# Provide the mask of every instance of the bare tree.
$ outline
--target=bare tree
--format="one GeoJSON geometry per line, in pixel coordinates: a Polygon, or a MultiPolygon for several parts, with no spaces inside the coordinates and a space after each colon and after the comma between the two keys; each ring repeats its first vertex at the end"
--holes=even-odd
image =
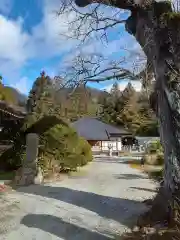
{"type": "Polygon", "coordinates": [[[122,66],[122,64],[126,62],[125,58],[123,58],[119,60],[114,61],[106,59],[103,55],[98,54],[100,55],[94,54],[84,55],[80,54],[71,59],[70,63],[67,67],[66,65],[65,71],[61,73],[64,79],[66,79],[66,84],[69,85],[78,86],[78,84],[85,84],[88,82],[99,82],[97,83],[103,82],[109,80],[120,80],[122,79],[137,80],[138,78],[137,74],[134,73],[122,66]]]}
{"type": "MultiPolygon", "coordinates": [[[[59,14],[68,11],[74,11],[76,18],[70,25],[70,29],[72,26],[72,34],[80,39],[84,42],[88,39],[94,39],[95,42],[98,39],[104,39],[108,40],[108,31],[113,27],[115,28],[119,23],[125,22],[127,31],[136,38],[147,58],[147,62],[152,64],[150,70],[153,70],[156,81],[155,88],[151,98],[151,102],[158,118],[160,126],[160,135],[164,150],[165,167],[164,170],[164,184],[160,193],[166,201],[156,202],[161,210],[161,215],[156,217],[163,218],[168,215],[172,219],[174,215],[173,206],[179,197],[180,183],[180,140],[179,142],[180,132],[179,124],[180,118],[180,80],[179,76],[180,56],[180,15],[178,11],[179,1],[174,5],[175,11],[170,1],[157,2],[153,0],[75,0],[75,5],[73,1],[63,2],[62,7],[59,11],[59,14]],[[122,19],[121,10],[130,11],[130,16],[126,19],[122,19]],[[106,16],[106,11],[108,7],[111,11],[106,16]],[[88,8],[78,8],[89,6],[88,8]]],[[[93,76],[87,72],[85,73],[90,76],[86,80],[94,79],[98,80],[95,72],[93,76]]],[[[115,70],[130,74],[124,68],[115,70]]]]}
{"type": "Polygon", "coordinates": [[[122,10],[113,8],[102,4],[98,4],[85,10],[81,8],[77,8],[73,0],[64,0],[61,4],[60,8],[57,12],[58,15],[66,15],[71,16],[68,23],[69,27],[68,33],[65,37],[80,40],[75,52],[73,58],[68,59],[69,65],[64,68],[64,71],[61,71],[60,75],[66,79],[66,84],[79,84],[79,81],[90,82],[100,82],[108,80],[119,80],[124,79],[135,80],[139,80],[138,71],[141,70],[146,60],[143,54],[138,51],[122,46],[121,49],[127,52],[126,57],[121,57],[117,60],[110,60],[110,57],[99,51],[98,46],[108,45],[109,41],[109,35],[110,31],[117,28],[118,32],[118,27],[126,22],[124,16],[129,13],[123,13],[122,10]],[[92,47],[96,46],[95,50],[90,52],[86,50],[92,47]],[[130,59],[131,61],[131,68],[126,66],[130,59]],[[132,59],[136,60],[133,63],[132,59]]]}

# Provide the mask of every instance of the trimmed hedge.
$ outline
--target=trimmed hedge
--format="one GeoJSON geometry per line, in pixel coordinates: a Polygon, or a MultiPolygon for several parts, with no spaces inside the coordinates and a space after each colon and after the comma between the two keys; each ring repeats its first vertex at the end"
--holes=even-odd
{"type": "MultiPolygon", "coordinates": [[[[67,125],[62,124],[58,124],[53,127],[41,135],[40,139],[39,158],[38,163],[42,168],[46,172],[59,172],[63,171],[76,170],[80,166],[86,165],[90,161],[92,161],[92,156],[91,147],[85,139],[79,137],[75,131],[67,125]]],[[[23,145],[25,139],[21,139],[22,141],[18,140],[14,146],[10,149],[6,150],[0,157],[0,170],[15,170],[19,168],[22,164],[25,158],[25,148],[23,145]]]]}
{"type": "Polygon", "coordinates": [[[87,141],[82,138],[80,138],[77,134],[72,128],[60,124],[55,126],[46,132],[41,136],[40,143],[43,145],[40,148],[40,160],[39,162],[45,170],[59,171],[76,170],[80,166],[86,165],[90,161],[92,160],[91,146],[89,145],[87,141]]]}

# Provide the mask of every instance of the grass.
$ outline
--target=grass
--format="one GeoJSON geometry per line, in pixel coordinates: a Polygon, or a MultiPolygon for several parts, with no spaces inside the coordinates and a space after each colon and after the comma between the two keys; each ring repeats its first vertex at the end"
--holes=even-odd
{"type": "Polygon", "coordinates": [[[149,178],[156,180],[161,180],[163,172],[162,169],[163,171],[163,166],[151,165],[146,164],[143,166],[141,166],[141,164],[139,160],[131,160],[127,162],[129,163],[128,164],[131,166],[129,167],[140,170],[148,174],[149,178]]]}
{"type": "Polygon", "coordinates": [[[139,164],[135,163],[129,163],[130,167],[136,169],[141,170],[142,168],[143,167],[139,164]]]}
{"type": "Polygon", "coordinates": [[[1,181],[6,180],[12,180],[14,178],[15,174],[15,172],[13,171],[9,171],[11,172],[0,172],[0,179],[1,181]]]}

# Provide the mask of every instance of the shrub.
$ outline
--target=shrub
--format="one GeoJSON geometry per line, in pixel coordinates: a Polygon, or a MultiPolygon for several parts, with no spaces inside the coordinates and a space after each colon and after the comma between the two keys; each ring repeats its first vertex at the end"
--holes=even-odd
{"type": "Polygon", "coordinates": [[[163,165],[164,161],[163,153],[163,149],[161,144],[160,141],[153,141],[155,142],[151,142],[148,146],[146,150],[146,162],[147,164],[158,165],[163,165]]]}
{"type": "Polygon", "coordinates": [[[157,156],[157,160],[156,161],[157,165],[163,165],[164,163],[164,155],[161,153],[160,152],[157,156]]]}
{"type": "Polygon", "coordinates": [[[147,152],[150,153],[156,153],[158,150],[158,152],[162,152],[163,150],[162,151],[162,146],[160,142],[161,141],[154,141],[150,143],[147,148],[147,152]]]}
{"type": "Polygon", "coordinates": [[[157,155],[155,154],[146,154],[144,157],[145,163],[151,165],[156,165],[157,157],[157,155]]]}
{"type": "Polygon", "coordinates": [[[1,171],[6,171],[17,170],[21,165],[22,167],[22,162],[24,161],[25,153],[25,151],[23,147],[19,147],[16,145],[11,148],[10,148],[2,153],[0,157],[0,167],[1,171]]]}
{"type": "Polygon", "coordinates": [[[81,160],[80,162],[81,166],[85,165],[89,162],[92,161],[93,158],[92,155],[91,147],[87,141],[83,138],[79,138],[78,151],[79,157],[81,160]]]}
{"type": "Polygon", "coordinates": [[[161,170],[153,171],[148,172],[149,178],[150,178],[159,182],[161,182],[163,179],[163,169],[159,169],[161,170]]]}
{"type": "Polygon", "coordinates": [[[54,171],[58,171],[75,170],[78,166],[82,166],[86,164],[92,160],[92,156],[91,149],[90,145],[83,139],[78,137],[77,133],[71,128],[60,124],[55,126],[43,134],[40,141],[42,146],[40,149],[40,153],[41,157],[40,163],[44,168],[49,169],[54,169],[54,171]]]}
{"type": "Polygon", "coordinates": [[[144,156],[145,160],[145,163],[151,165],[163,165],[164,163],[164,157],[163,153],[157,153],[159,154],[153,153],[155,154],[148,154],[144,156]]]}
{"type": "MultiPolygon", "coordinates": [[[[92,158],[91,147],[85,139],[79,137],[73,129],[66,125],[61,124],[57,124],[45,132],[40,136],[40,143],[38,163],[45,172],[57,172],[71,170],[75,170],[79,166],[83,166],[93,159],[92,158]]],[[[22,166],[25,156],[25,148],[21,146],[25,145],[25,139],[23,133],[22,136],[17,139],[13,147],[4,152],[0,157],[0,169],[5,170],[14,170],[22,166]]]]}

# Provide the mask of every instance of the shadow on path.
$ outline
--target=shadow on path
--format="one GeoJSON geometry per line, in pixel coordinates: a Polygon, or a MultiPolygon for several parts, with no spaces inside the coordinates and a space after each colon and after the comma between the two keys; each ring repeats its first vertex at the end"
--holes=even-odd
{"type": "Polygon", "coordinates": [[[155,193],[158,191],[154,189],[145,188],[137,187],[129,187],[132,189],[143,191],[147,191],[150,192],[155,193]]]}
{"type": "Polygon", "coordinates": [[[92,231],[75,225],[74,224],[65,222],[61,219],[51,215],[41,214],[28,214],[21,220],[21,224],[22,224],[30,228],[36,228],[55,235],[60,238],[67,240],[107,240],[114,239],[115,236],[107,236],[100,234],[102,233],[92,231]]]}
{"type": "Polygon", "coordinates": [[[112,219],[120,223],[129,227],[133,226],[136,219],[137,214],[139,214],[142,209],[144,205],[138,201],[125,199],[106,196],[99,195],[91,192],[85,192],[63,187],[57,187],[37,185],[32,186],[19,188],[17,191],[25,193],[33,194],[42,196],[59,200],[76,206],[81,207],[96,213],[100,216],[106,218],[112,219]]]}
{"type": "Polygon", "coordinates": [[[123,163],[123,160],[117,159],[103,158],[99,158],[101,159],[94,159],[93,162],[107,163],[123,163]]]}
{"type": "Polygon", "coordinates": [[[128,180],[139,179],[148,179],[148,176],[143,175],[139,174],[118,174],[113,176],[117,179],[124,179],[128,180]]]}
{"type": "Polygon", "coordinates": [[[132,157],[122,158],[124,157],[118,158],[112,158],[108,157],[110,158],[103,157],[105,158],[96,158],[92,161],[94,162],[107,163],[115,163],[124,164],[128,165],[130,161],[131,162],[133,162],[137,163],[135,162],[139,163],[141,158],[142,157],[134,157],[132,160],[132,157]]]}

